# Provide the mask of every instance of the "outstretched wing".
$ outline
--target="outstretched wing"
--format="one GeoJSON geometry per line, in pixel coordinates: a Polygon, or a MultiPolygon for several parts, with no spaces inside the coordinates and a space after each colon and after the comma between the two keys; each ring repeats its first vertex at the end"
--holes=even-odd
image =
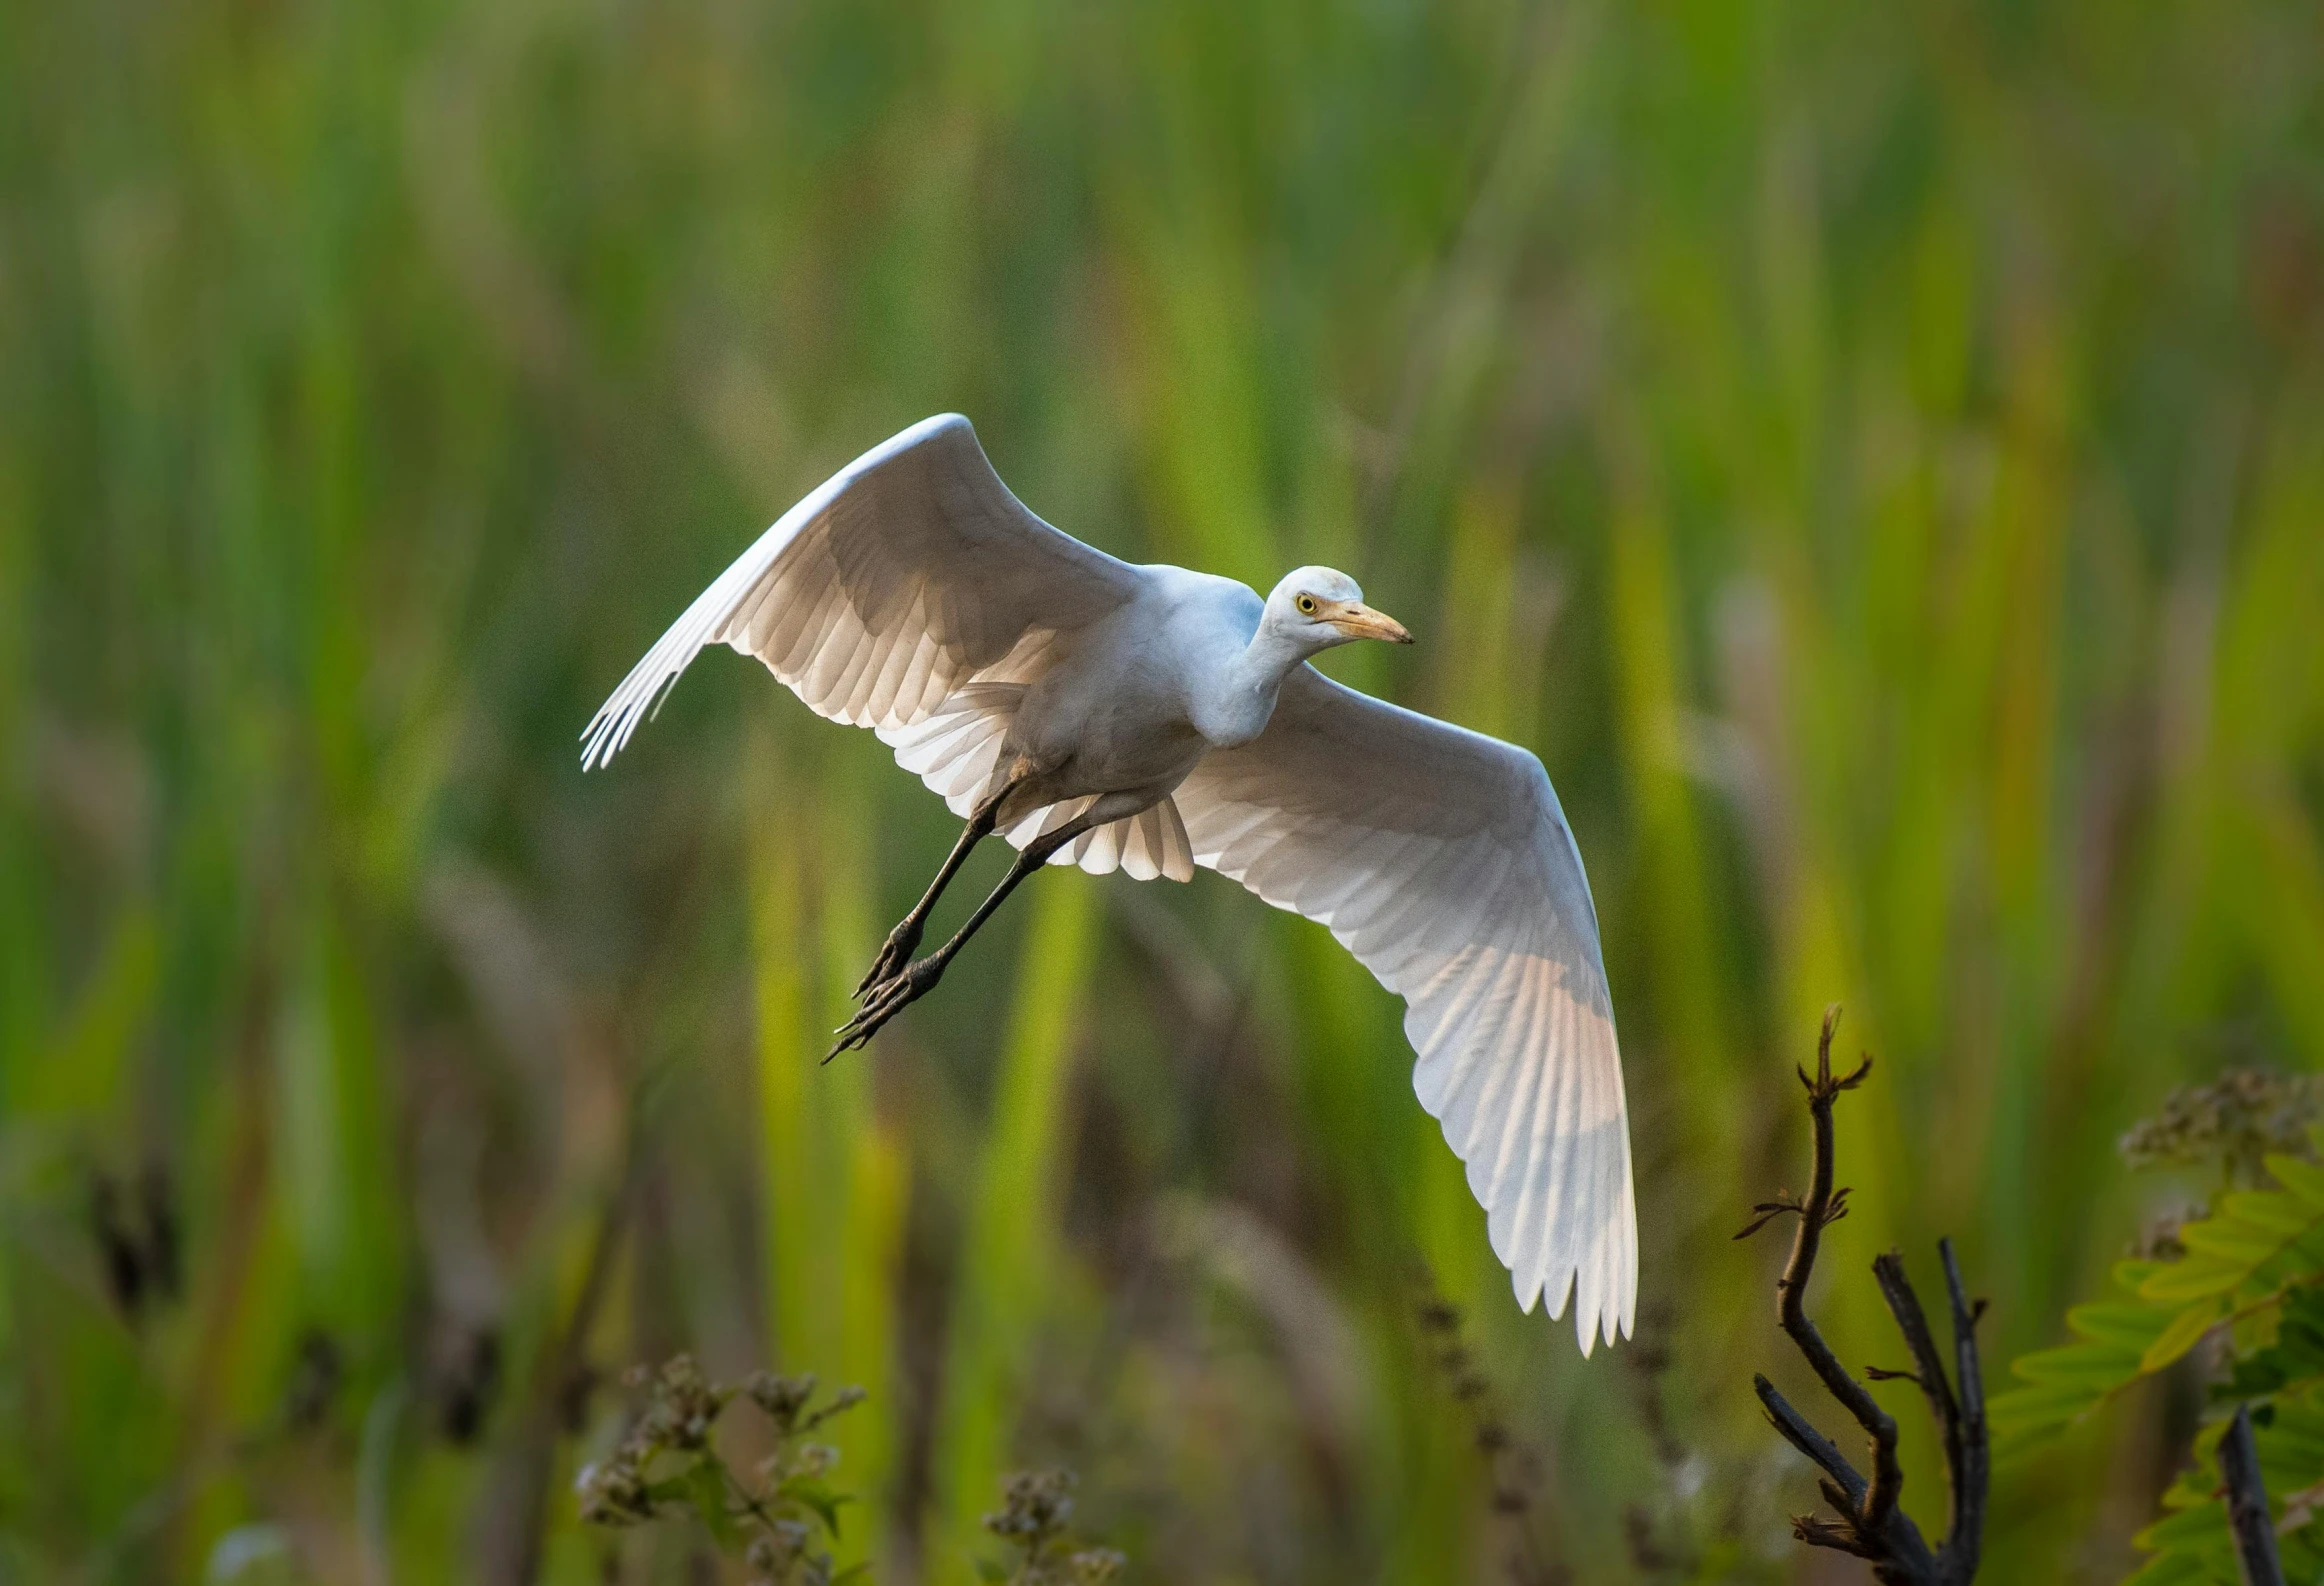
{"type": "Polygon", "coordinates": [[[992,469],[965,417],[944,414],[921,422],[864,454],[787,512],[690,605],[600,708],[584,733],[583,766],[605,765],[702,648],[719,642],[760,659],[809,706],[825,717],[892,733],[913,726],[968,682],[1021,683],[1037,675],[1053,640],[1114,610],[1139,588],[1139,571],[1051,527],[1019,502],[992,469]]]}
{"type": "Polygon", "coordinates": [[[1221,871],[1271,903],[1325,924],[1408,1009],[1403,1025],[1417,1055],[1415,1090],[1459,1156],[1523,1308],[1544,1294],[1554,1318],[1572,1294],[1581,1349],[1632,1331],[1636,1285],[1635,1216],[1622,1075],[1594,910],[1582,864],[1556,796],[1537,758],[1514,746],[1372,699],[1302,666],[1287,680],[1267,730],[1248,746],[1210,753],[1175,794],[1198,863],[1221,871]]]}

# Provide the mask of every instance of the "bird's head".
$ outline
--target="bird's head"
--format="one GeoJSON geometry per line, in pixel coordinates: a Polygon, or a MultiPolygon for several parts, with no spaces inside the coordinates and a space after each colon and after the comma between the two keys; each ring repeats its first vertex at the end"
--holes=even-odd
{"type": "Polygon", "coordinates": [[[1363,603],[1361,588],[1347,574],[1323,566],[1306,566],[1286,574],[1268,597],[1263,623],[1313,652],[1362,639],[1375,639],[1402,644],[1413,643],[1412,636],[1398,621],[1363,603]]]}

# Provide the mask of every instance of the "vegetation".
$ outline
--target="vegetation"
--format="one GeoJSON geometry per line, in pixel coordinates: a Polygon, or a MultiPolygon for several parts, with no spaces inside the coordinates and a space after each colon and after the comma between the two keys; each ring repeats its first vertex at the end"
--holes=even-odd
{"type": "Polygon", "coordinates": [[[2162,1495],[2167,1512],[2136,1539],[2156,1556],[2134,1577],[2139,1586],[2239,1582],[2227,1497],[2213,1471],[2236,1411],[2247,1409],[2289,1579],[2313,1579],[2324,1570],[2324,1532],[2310,1523],[2324,1502],[2324,1179],[2313,1080],[2239,1071],[2171,1095],[2161,1114],[2124,1135],[2123,1154],[2136,1166],[2195,1167],[2219,1187],[2212,1200],[2148,1233],[2151,1258],[2123,1260],[2112,1269],[2115,1298],[2076,1306],[2065,1317],[2078,1342],[2025,1356],[2013,1368],[2026,1385],[1994,1399],[1990,1409],[2005,1455],[2028,1453],[2145,1379],[2171,1375],[2200,1388],[2214,1409],[2194,1439],[2195,1460],[2162,1495]]]}
{"type": "Polygon", "coordinates": [[[575,1483],[583,1520],[614,1527],[645,1524],[671,1506],[689,1510],[720,1545],[742,1555],[754,1586],[827,1586],[865,1573],[862,1564],[835,1573],[830,1553],[818,1547],[818,1534],[837,1542],[844,1496],[828,1480],[840,1457],[835,1447],[804,1439],[826,1421],[863,1401],[861,1389],[848,1389],[815,1406],[816,1379],[758,1372],[741,1388],[707,1382],[690,1356],[678,1355],[654,1372],[635,1367],[625,1380],[650,1392],[647,1404],[606,1458],[583,1466],[575,1483]],[[750,1472],[738,1472],[716,1446],[717,1425],[725,1410],[739,1398],[755,1406],[768,1423],[773,1445],[750,1472]]]}
{"type": "Polygon", "coordinates": [[[984,1529],[1011,1545],[1015,1557],[1006,1563],[980,1558],[977,1569],[984,1580],[1015,1586],[1100,1586],[1120,1573],[1127,1559],[1115,1549],[1077,1546],[1067,1530],[1073,1511],[1073,1475],[1065,1470],[1018,1473],[1004,1483],[1004,1508],[983,1518],[984,1529]]]}
{"type": "MultiPolygon", "coordinates": [[[[848,1387],[816,1404],[817,1380],[756,1371],[741,1387],[707,1382],[690,1356],[678,1355],[656,1370],[633,1368],[624,1382],[647,1391],[646,1402],[607,1457],[583,1466],[575,1482],[583,1521],[614,1528],[644,1525],[675,1512],[693,1517],[724,1551],[740,1556],[752,1586],[833,1586],[867,1575],[864,1562],[839,1569],[820,1542],[840,1540],[843,1507],[855,1499],[831,1484],[840,1456],[835,1446],[805,1439],[826,1422],[863,1402],[863,1390],[848,1387]],[[741,1401],[762,1414],[772,1444],[748,1471],[737,1469],[720,1447],[718,1425],[727,1408],[741,1401]]],[[[1014,1474],[1004,1485],[1004,1508],[984,1517],[983,1526],[1014,1551],[1010,1563],[980,1557],[977,1572],[986,1580],[1016,1586],[1100,1586],[1118,1574],[1126,1560],[1117,1550],[1078,1546],[1069,1534],[1074,1477],[1064,1470],[1014,1474]]]]}
{"type": "MultiPolygon", "coordinates": [[[[1797,1579],[1815,1475],[1737,1389],[1768,1360],[1772,1242],[1732,1244],[1734,1207],[1804,1157],[1798,1109],[1765,1076],[1834,998],[1882,1077],[1847,1102],[1854,1211],[1824,1241],[1835,1270],[1949,1234],[1992,1307],[1978,1329],[1996,1384],[2183,1191],[2120,1169],[2115,1140],[2177,1085],[2324,1067],[2324,14],[2311,0],[1841,0],[1087,5],[886,0],[411,0],[0,0],[0,1578],[67,1582],[684,1581],[689,1529],[585,1523],[571,1483],[627,1423],[613,1368],[688,1352],[721,1381],[760,1366],[858,1384],[833,1572],[969,1583],[1006,1472],[1073,1468],[1080,1514],[1144,1582],[1506,1580],[1513,1532],[1411,1288],[1419,1259],[1513,1442],[1540,1568],[1584,1581],[1797,1579]],[[816,1067],[857,973],[948,846],[953,822],[865,736],[812,720],[754,665],[707,655],[610,772],[579,774],[576,733],[639,652],[755,531],[861,447],[936,410],[967,411],[1009,483],[1050,519],[1110,549],[1267,582],[1305,560],[1346,566],[1421,642],[1336,663],[1351,681],[1538,750],[1589,864],[1623,1036],[1643,1223],[1642,1339],[1582,1362],[1566,1328],[1516,1314],[1455,1160],[1413,1098],[1398,1009],[1322,933],[1206,876],[1184,888],[1048,874],[874,1050],[816,1067]]],[[[1994,1483],[1982,1579],[2117,1582],[2206,1409],[2185,1365],[2128,1387],[1994,1483]]],[[[1895,1362],[1878,1294],[1841,1283],[1816,1318],[1841,1360],[1895,1362]]],[[[2223,1318],[2272,1278],[2149,1300],[2148,1279],[2237,1254],[2189,1247],[2107,1304],[2223,1318]]],[[[2227,1243],[2290,1206],[2271,1171],[2209,1209],[2227,1243]]],[[[1935,1433],[1900,1413],[1900,1467],[1942,1469],[1935,1433]]],[[[1936,1535],[1937,1484],[1913,1482],[1902,1508],[1936,1535]]],[[[1815,1382],[1787,1357],[1768,1374],[1797,1403],[1815,1382]]]]}

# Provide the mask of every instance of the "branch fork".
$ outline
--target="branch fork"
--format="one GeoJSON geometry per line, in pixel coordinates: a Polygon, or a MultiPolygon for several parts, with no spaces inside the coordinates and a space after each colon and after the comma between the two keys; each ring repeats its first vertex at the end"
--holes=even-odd
{"type": "Polygon", "coordinates": [[[1969,1302],[1949,1239],[1939,1244],[1952,1322],[1954,1358],[1951,1378],[1899,1253],[1891,1250],[1875,1259],[1872,1272],[1914,1362],[1910,1371],[1866,1370],[1871,1381],[1909,1380],[1921,1389],[1944,1442],[1950,1489],[1948,1533],[1934,1549],[1898,1504],[1904,1477],[1897,1455],[1898,1423],[1838,1360],[1803,1307],[1823,1231],[1846,1214],[1847,1188],[1833,1188],[1833,1105],[1840,1094],[1862,1084],[1873,1068],[1869,1056],[1846,1075],[1834,1075],[1829,1057],[1840,1009],[1835,1004],[1824,1015],[1814,1077],[1799,1069],[1812,1122],[1812,1172],[1808,1193],[1796,1199],[1786,1194],[1753,1207],[1757,1217],[1735,1237],[1744,1239],[1786,1212],[1797,1215],[1792,1251],[1777,1282],[1778,1322],[1825,1387],[1868,1436],[1872,1469],[1869,1479],[1761,1374],[1754,1388],[1773,1427],[1820,1470],[1819,1489],[1838,1517],[1795,1516],[1794,1535],[1804,1543],[1866,1559],[1883,1586],[1967,1586],[1979,1566],[1990,1462],[1975,1324],[1985,1307],[1969,1302]]]}

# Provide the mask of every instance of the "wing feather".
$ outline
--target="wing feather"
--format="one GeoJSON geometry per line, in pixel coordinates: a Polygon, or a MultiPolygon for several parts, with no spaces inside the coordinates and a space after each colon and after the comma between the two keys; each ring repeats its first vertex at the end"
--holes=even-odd
{"type": "Polygon", "coordinates": [[[688,607],[601,707],[584,733],[583,766],[606,764],[704,646],[722,642],[760,659],[812,709],[834,719],[888,731],[912,727],[959,687],[996,674],[1021,684],[1039,674],[1057,634],[1079,630],[1134,597],[1143,576],[1138,570],[1057,531],[1024,507],[994,473],[965,418],[945,414],[914,426],[861,456],[782,516],[688,607]]]}
{"type": "Polygon", "coordinates": [[[1554,1318],[1571,1302],[1583,1352],[1632,1331],[1637,1283],[1634,1195],[1619,1053],[1588,883],[1562,811],[1538,760],[1523,750],[1361,695],[1302,667],[1287,681],[1268,729],[1249,745],[1209,754],[1173,797],[1197,863],[1219,870],[1271,903],[1321,921],[1406,1005],[1416,1093],[1460,1158],[1521,1306],[1542,1298],[1554,1318]]]}

